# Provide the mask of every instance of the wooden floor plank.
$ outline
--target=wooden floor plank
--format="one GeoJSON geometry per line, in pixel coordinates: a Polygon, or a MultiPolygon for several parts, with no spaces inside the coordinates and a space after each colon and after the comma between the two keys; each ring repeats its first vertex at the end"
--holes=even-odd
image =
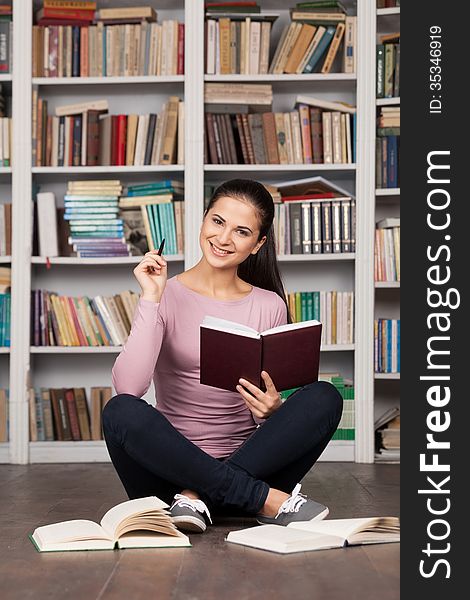
{"type": "MultiPolygon", "coordinates": [[[[382,600],[394,600],[399,598],[399,544],[388,544],[295,554],[285,556],[225,543],[227,532],[257,523],[252,518],[218,517],[203,535],[190,535],[193,548],[55,553],[38,553],[26,536],[38,526],[67,519],[84,518],[98,522],[109,507],[127,499],[121,484],[110,464],[48,465],[0,465],[0,575],[2,600],[64,600],[147,600],[151,597],[166,600],[208,600],[217,599],[232,600],[307,598],[362,600],[375,599],[379,590],[382,600]]],[[[303,481],[302,492],[330,507],[330,518],[384,515],[399,515],[399,465],[359,465],[348,463],[319,463],[303,481]]]]}

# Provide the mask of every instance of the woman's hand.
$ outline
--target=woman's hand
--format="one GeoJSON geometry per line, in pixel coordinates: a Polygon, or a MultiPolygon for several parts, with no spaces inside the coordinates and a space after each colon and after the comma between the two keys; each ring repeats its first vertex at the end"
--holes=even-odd
{"type": "Polygon", "coordinates": [[[164,290],[166,285],[167,277],[167,264],[163,257],[157,254],[156,249],[146,253],[141,261],[135,268],[133,272],[142,290],[142,299],[149,300],[155,302],[160,302],[164,290]]]}
{"type": "Polygon", "coordinates": [[[264,392],[256,386],[243,379],[239,379],[239,385],[237,385],[237,390],[245,400],[247,406],[254,415],[259,418],[265,419],[277,410],[282,404],[280,395],[277,391],[271,378],[265,370],[260,373],[266,385],[266,392],[264,392]]]}

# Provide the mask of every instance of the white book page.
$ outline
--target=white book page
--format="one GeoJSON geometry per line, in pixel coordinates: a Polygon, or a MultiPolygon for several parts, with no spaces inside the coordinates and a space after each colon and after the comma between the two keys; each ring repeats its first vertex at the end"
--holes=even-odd
{"type": "Polygon", "coordinates": [[[110,539],[101,526],[94,522],[86,520],[72,520],[48,525],[37,528],[34,533],[35,538],[38,538],[42,546],[48,546],[53,544],[71,542],[81,540],[110,539]]]}
{"type": "Polygon", "coordinates": [[[215,317],[209,315],[204,317],[201,327],[204,327],[229,333],[233,333],[239,335],[243,335],[254,338],[260,338],[260,334],[254,329],[239,323],[215,317]]]}
{"type": "Polygon", "coordinates": [[[296,323],[286,324],[271,328],[262,332],[263,337],[264,336],[277,333],[299,329],[308,327],[320,325],[320,322],[316,320],[309,320],[305,321],[296,323]]]}
{"type": "Polygon", "coordinates": [[[291,522],[287,527],[318,533],[335,535],[345,540],[351,535],[364,528],[369,524],[373,524],[376,522],[376,518],[356,518],[354,519],[335,519],[319,521],[305,521],[291,522]]]}
{"type": "Polygon", "coordinates": [[[119,538],[118,543],[119,548],[159,547],[191,547],[189,537],[179,531],[177,536],[171,536],[155,533],[142,531],[137,533],[128,533],[119,538]]]}
{"type": "Polygon", "coordinates": [[[168,508],[167,504],[155,496],[148,496],[150,497],[141,498],[127,501],[119,504],[107,511],[100,522],[103,529],[111,539],[115,539],[117,529],[121,525],[123,521],[134,515],[157,510],[162,510],[168,508]]]}

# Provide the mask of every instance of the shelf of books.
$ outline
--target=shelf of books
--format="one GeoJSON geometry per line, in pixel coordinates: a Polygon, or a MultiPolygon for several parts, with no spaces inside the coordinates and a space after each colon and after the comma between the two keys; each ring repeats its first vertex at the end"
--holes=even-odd
{"type": "MultiPolygon", "coordinates": [[[[13,223],[21,223],[26,235],[14,239],[11,255],[13,341],[10,357],[0,355],[0,375],[10,373],[10,461],[18,463],[108,460],[100,429],[101,410],[111,393],[111,367],[129,332],[139,288],[131,272],[139,257],[165,237],[170,278],[199,261],[198,230],[207,198],[218,183],[233,177],[254,177],[266,185],[275,200],[275,232],[282,275],[294,321],[318,317],[324,324],[320,372],[341,390],[345,403],[342,422],[321,460],[374,461],[373,403],[374,377],[372,331],[374,324],[374,244],[375,158],[375,110],[397,107],[377,104],[374,84],[376,11],[367,0],[331,2],[331,10],[301,2],[288,8],[282,0],[262,0],[239,6],[205,6],[203,0],[149,0],[137,7],[123,0],[89,2],[90,9],[74,9],[72,0],[60,17],[53,9],[54,2],[13,0],[17,77],[6,83],[20,100],[13,107],[13,171],[0,176],[0,207],[12,195],[23,200],[13,205],[13,223]]],[[[397,289],[377,289],[387,300],[397,289]]],[[[153,388],[144,397],[153,403],[153,388]]]]}
{"type": "Polygon", "coordinates": [[[376,188],[374,274],[375,299],[374,320],[374,404],[375,460],[379,462],[397,462],[400,458],[400,315],[399,307],[400,297],[400,197],[399,176],[400,122],[400,91],[399,87],[400,43],[399,2],[388,0],[377,3],[376,100],[377,131],[376,144],[376,188]]]}

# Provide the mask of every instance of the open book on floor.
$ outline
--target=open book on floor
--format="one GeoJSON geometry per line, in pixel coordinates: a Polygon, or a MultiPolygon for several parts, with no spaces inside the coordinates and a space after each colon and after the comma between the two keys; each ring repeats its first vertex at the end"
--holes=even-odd
{"type": "Polygon", "coordinates": [[[60,522],[36,528],[29,536],[38,551],[42,552],[53,551],[96,550],[134,548],[186,547],[191,545],[188,537],[176,529],[167,510],[168,505],[155,496],[151,496],[127,501],[114,506],[105,513],[99,524],[92,521],[80,519],[60,522]]]}
{"type": "Polygon", "coordinates": [[[278,391],[299,387],[317,381],[320,352],[321,334],[322,324],[315,320],[282,325],[260,332],[238,323],[209,316],[205,316],[200,328],[200,383],[234,392],[240,378],[246,379],[264,391],[264,381],[261,377],[261,371],[265,370],[270,375],[278,391]]]}
{"type": "Polygon", "coordinates": [[[279,553],[289,553],[336,548],[353,545],[400,542],[400,526],[398,517],[373,517],[371,518],[335,519],[319,521],[305,521],[293,522],[286,526],[274,525],[262,525],[236,531],[230,531],[225,541],[279,553]]]}

